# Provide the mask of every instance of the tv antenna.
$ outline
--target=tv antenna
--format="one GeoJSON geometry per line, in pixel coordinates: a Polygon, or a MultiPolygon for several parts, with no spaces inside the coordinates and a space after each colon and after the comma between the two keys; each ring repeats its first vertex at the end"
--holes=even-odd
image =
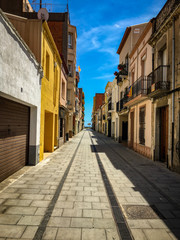
{"type": "MultiPolygon", "coordinates": [[[[42,7],[42,0],[40,0],[39,4],[40,10],[42,7]]],[[[32,0],[32,3],[36,3],[36,0],[32,0]]]]}

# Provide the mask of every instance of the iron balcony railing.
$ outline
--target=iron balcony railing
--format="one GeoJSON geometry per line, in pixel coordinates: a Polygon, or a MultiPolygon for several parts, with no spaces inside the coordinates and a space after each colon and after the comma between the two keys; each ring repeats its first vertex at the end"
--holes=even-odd
{"type": "Polygon", "coordinates": [[[142,76],[139,78],[132,84],[128,95],[129,95],[128,100],[129,101],[136,97],[140,95],[147,95],[148,81],[149,83],[150,79],[149,76],[142,76]]]}
{"type": "Polygon", "coordinates": [[[127,108],[123,105],[128,102],[128,98],[127,93],[125,93],[123,98],[121,99],[119,99],[121,100],[116,103],[116,110],[117,112],[122,111],[120,110],[127,108]]]}
{"type": "Polygon", "coordinates": [[[167,90],[167,92],[170,88],[170,82],[168,80],[168,73],[169,65],[161,65],[148,75],[148,77],[150,81],[148,81],[148,94],[152,93],[150,92],[155,92],[157,90],[167,90]]]}

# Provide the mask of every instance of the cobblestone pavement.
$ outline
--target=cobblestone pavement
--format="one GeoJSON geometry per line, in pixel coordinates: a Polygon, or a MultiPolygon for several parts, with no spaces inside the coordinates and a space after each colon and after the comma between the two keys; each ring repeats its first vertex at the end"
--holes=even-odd
{"type": "Polygon", "coordinates": [[[44,239],[49,240],[53,239],[66,240],[129,240],[133,239],[142,240],[165,240],[180,239],[180,176],[166,169],[166,168],[143,157],[120,144],[117,143],[101,134],[88,130],[84,130],[36,166],[22,169],[18,179],[18,173],[8,179],[0,184],[0,233],[0,240],[9,239],[20,239],[33,240],[44,239]],[[112,200],[113,195],[118,205],[118,208],[112,200]],[[114,208],[122,217],[118,218],[114,208]],[[99,162],[102,166],[101,172],[98,164],[99,162]],[[106,187],[108,180],[111,186],[106,187]]]}

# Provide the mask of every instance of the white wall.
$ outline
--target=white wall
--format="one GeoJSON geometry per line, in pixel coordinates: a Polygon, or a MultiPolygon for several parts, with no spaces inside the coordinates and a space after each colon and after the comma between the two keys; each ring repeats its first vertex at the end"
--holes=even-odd
{"type": "Polygon", "coordinates": [[[0,95],[4,97],[23,104],[30,107],[30,137],[29,142],[30,146],[29,151],[30,155],[29,164],[35,164],[39,161],[38,156],[40,137],[40,115],[41,93],[41,87],[40,66],[24,42],[14,30],[12,26],[5,16],[0,11],[0,31],[1,35],[0,40],[0,95]]]}

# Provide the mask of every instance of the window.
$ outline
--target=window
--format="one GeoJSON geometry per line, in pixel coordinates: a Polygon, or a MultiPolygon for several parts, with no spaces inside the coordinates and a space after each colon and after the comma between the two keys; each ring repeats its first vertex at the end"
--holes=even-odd
{"type": "Polygon", "coordinates": [[[62,81],[62,98],[65,99],[65,83],[66,82],[62,81]]]}
{"type": "Polygon", "coordinates": [[[55,70],[54,84],[54,89],[53,94],[54,92],[53,97],[53,101],[55,107],[56,105],[57,91],[57,87],[58,77],[58,72],[59,71],[55,70]]]}
{"type": "Polygon", "coordinates": [[[67,104],[70,105],[72,103],[70,101],[71,91],[69,88],[67,91],[67,104]]]}
{"type": "Polygon", "coordinates": [[[132,85],[134,82],[135,75],[134,71],[134,69],[131,73],[132,85]]]}
{"type": "Polygon", "coordinates": [[[146,54],[144,54],[144,55],[141,59],[141,76],[144,77],[145,75],[145,68],[146,58],[146,54]]]}
{"type": "Polygon", "coordinates": [[[139,111],[139,142],[140,144],[145,145],[145,107],[141,107],[139,111]]]}
{"type": "Polygon", "coordinates": [[[128,67],[129,59],[128,54],[125,58],[126,71],[128,72],[128,67]]]}
{"type": "Polygon", "coordinates": [[[46,54],[46,70],[45,68],[46,75],[46,77],[49,81],[49,77],[50,65],[50,57],[47,51],[46,54]]]}
{"type": "Polygon", "coordinates": [[[124,98],[123,97],[123,92],[121,90],[120,95],[120,99],[124,98]]]}
{"type": "Polygon", "coordinates": [[[63,137],[63,118],[60,118],[60,137],[63,137]]]}
{"type": "Polygon", "coordinates": [[[73,76],[72,65],[70,62],[68,65],[69,76],[72,77],[73,76]]]}
{"type": "Polygon", "coordinates": [[[72,39],[73,39],[72,36],[73,36],[72,33],[69,33],[68,36],[68,48],[72,49],[73,48],[72,39]]]}

